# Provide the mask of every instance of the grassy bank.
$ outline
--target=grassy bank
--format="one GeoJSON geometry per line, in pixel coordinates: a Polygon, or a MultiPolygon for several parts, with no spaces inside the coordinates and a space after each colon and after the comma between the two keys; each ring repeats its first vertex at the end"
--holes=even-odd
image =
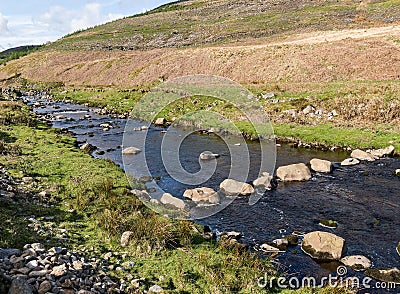
{"type": "MultiPolygon", "coordinates": [[[[277,85],[270,87],[264,87],[260,85],[250,85],[250,90],[261,98],[262,93],[274,92],[274,97],[270,99],[259,98],[259,102],[268,116],[271,120],[275,135],[279,138],[332,147],[368,148],[382,148],[392,144],[400,151],[400,109],[400,89],[398,81],[374,81],[348,82],[343,81],[319,85],[314,84],[304,85],[277,85]],[[307,106],[311,106],[320,111],[321,115],[306,115],[302,112],[307,106]],[[335,116],[331,115],[332,111],[336,112],[335,116]]],[[[70,100],[80,103],[84,103],[105,108],[110,112],[121,113],[128,113],[147,92],[149,88],[135,88],[123,90],[110,88],[89,88],[71,89],[57,88],[52,90],[54,97],[59,100],[70,100]]],[[[170,121],[185,114],[198,110],[207,110],[222,114],[234,122],[240,131],[253,138],[257,137],[253,127],[243,119],[241,111],[223,101],[205,97],[193,97],[175,102],[158,114],[157,117],[163,117],[170,121]]]]}

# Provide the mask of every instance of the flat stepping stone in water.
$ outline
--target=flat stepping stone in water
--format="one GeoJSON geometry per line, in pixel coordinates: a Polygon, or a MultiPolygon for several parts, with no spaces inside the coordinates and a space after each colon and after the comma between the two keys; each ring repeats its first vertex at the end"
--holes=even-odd
{"type": "Polygon", "coordinates": [[[303,163],[298,163],[300,164],[295,164],[284,166],[279,167],[277,170],[277,176],[280,180],[285,181],[307,181],[311,179],[311,173],[308,167],[303,163]]]}
{"type": "Polygon", "coordinates": [[[215,154],[211,152],[207,151],[200,153],[200,159],[203,160],[212,160],[217,158],[221,155],[218,154],[215,154]]]}
{"type": "Polygon", "coordinates": [[[123,148],[122,153],[124,155],[135,155],[141,152],[141,150],[135,147],[128,147],[124,149],[123,148]]]}
{"type": "Polygon", "coordinates": [[[197,188],[185,191],[183,197],[190,199],[194,202],[207,202],[211,204],[217,204],[221,201],[216,191],[210,188],[202,187],[204,188],[197,188]]]}
{"type": "Polygon", "coordinates": [[[165,205],[174,207],[181,210],[185,209],[185,205],[184,201],[180,199],[175,197],[168,193],[164,193],[160,200],[161,203],[165,205]]]}
{"type": "Polygon", "coordinates": [[[351,157],[359,160],[372,162],[376,160],[377,158],[377,157],[371,154],[366,152],[359,149],[356,149],[351,153],[351,157]]]}
{"type": "Polygon", "coordinates": [[[341,259],[340,261],[346,266],[351,268],[356,271],[362,271],[367,269],[371,267],[372,265],[371,261],[367,258],[365,256],[359,255],[355,255],[353,256],[347,256],[341,259]]]}
{"type": "Polygon", "coordinates": [[[226,179],[220,184],[220,188],[223,193],[228,196],[247,196],[253,194],[255,191],[253,187],[249,184],[231,179],[226,179]]]}
{"type": "Polygon", "coordinates": [[[260,247],[262,251],[269,253],[278,253],[281,251],[278,248],[271,246],[267,244],[262,244],[260,247]]]}
{"type": "Polygon", "coordinates": [[[332,167],[332,163],[329,161],[315,158],[310,161],[311,167],[312,170],[316,172],[329,173],[331,173],[333,168],[332,167]]]}
{"type": "Polygon", "coordinates": [[[348,158],[341,162],[341,166],[352,166],[357,165],[361,162],[357,159],[353,158],[348,158]]]}

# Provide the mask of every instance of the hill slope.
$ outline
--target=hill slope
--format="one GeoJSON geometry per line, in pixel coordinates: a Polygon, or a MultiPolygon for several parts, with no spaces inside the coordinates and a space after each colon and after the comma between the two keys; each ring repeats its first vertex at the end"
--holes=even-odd
{"type": "Polygon", "coordinates": [[[254,0],[238,1],[223,0],[211,1],[195,1],[191,0],[166,5],[144,14],[116,21],[68,36],[53,44],[52,48],[82,49],[129,50],[193,46],[228,43],[246,40],[251,40],[274,36],[319,30],[336,30],[348,28],[362,28],[377,25],[388,24],[400,21],[400,1],[312,0],[303,0],[291,1],[283,0],[261,1],[254,0]]]}
{"type": "Polygon", "coordinates": [[[229,1],[225,0],[203,1],[189,0],[166,5],[147,13],[119,20],[67,36],[36,53],[0,68],[0,81],[20,73],[23,77],[35,81],[59,81],[69,85],[100,85],[129,86],[155,83],[160,78],[170,78],[184,74],[202,73],[223,75],[242,83],[296,83],[329,81],[337,79],[351,80],[355,79],[398,80],[399,41],[400,1],[311,0],[289,1],[280,0],[266,1],[229,1]]]}

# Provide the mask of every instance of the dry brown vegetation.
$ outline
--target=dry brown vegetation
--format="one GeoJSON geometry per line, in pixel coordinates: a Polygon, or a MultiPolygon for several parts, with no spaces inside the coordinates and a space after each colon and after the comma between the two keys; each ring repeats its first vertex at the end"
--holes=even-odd
{"type": "MultiPolygon", "coordinates": [[[[351,31],[346,35],[342,33],[342,39],[330,42],[317,42],[306,33],[305,39],[310,41],[299,44],[286,42],[253,46],[220,46],[179,49],[159,49],[144,51],[122,52],[45,50],[10,63],[1,69],[0,78],[4,79],[16,73],[22,73],[23,77],[35,81],[60,81],[68,85],[111,85],[125,87],[137,85],[150,84],[161,78],[170,79],[178,76],[194,74],[212,74],[224,76],[244,84],[282,84],[297,88],[303,83],[326,83],[338,80],[350,81],[355,80],[400,80],[400,74],[400,35],[399,26],[384,35],[351,38],[351,31]]],[[[296,36],[296,40],[302,40],[300,36],[296,36]]]]}

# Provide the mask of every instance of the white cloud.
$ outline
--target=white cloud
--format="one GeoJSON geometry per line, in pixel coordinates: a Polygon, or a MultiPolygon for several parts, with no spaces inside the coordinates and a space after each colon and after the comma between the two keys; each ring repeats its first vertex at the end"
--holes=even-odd
{"type": "Polygon", "coordinates": [[[82,7],[73,9],[62,6],[52,6],[48,8],[46,12],[39,15],[30,16],[26,15],[11,15],[4,17],[0,12],[0,49],[4,49],[22,45],[43,44],[49,41],[54,41],[66,34],[82,29],[84,29],[123,17],[125,15],[119,14],[107,13],[103,11],[103,7],[100,3],[91,2],[82,7]]]}
{"type": "Polygon", "coordinates": [[[9,32],[8,27],[8,21],[2,14],[1,12],[0,15],[0,35],[4,35],[8,33],[9,32]]]}
{"type": "Polygon", "coordinates": [[[102,5],[98,3],[87,3],[82,9],[68,9],[62,6],[53,6],[49,8],[47,12],[41,15],[35,19],[35,22],[39,24],[46,25],[50,30],[55,30],[64,34],[73,32],[81,29],[85,29],[89,27],[97,25],[113,20],[123,17],[123,15],[117,14],[102,14],[102,5]]]}

